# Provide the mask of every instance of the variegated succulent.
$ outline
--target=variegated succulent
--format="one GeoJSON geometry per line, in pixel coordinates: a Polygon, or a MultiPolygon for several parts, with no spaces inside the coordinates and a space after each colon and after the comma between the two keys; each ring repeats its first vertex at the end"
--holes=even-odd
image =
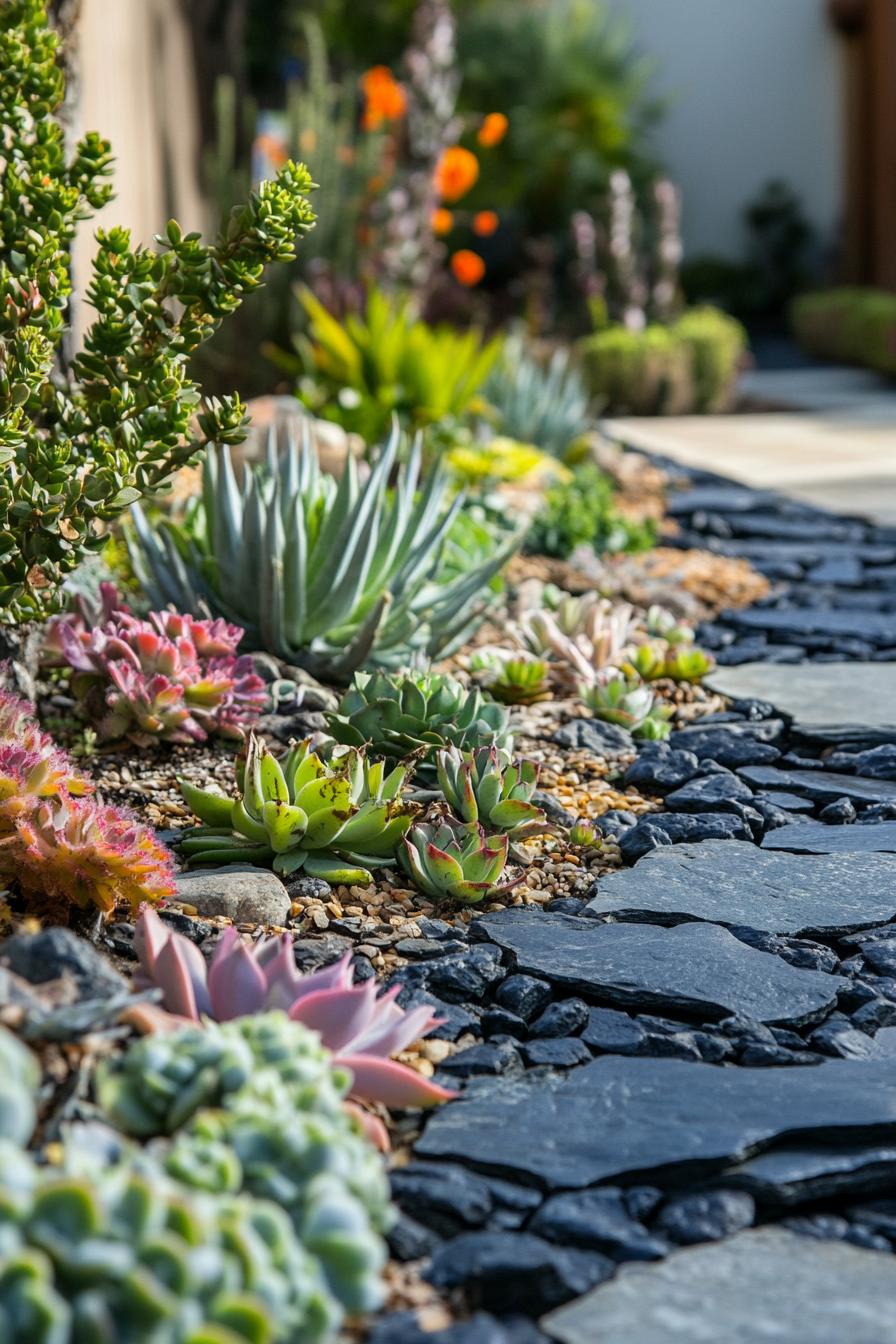
{"type": "Polygon", "coordinates": [[[506,833],[487,837],[483,828],[476,824],[468,825],[443,819],[435,824],[421,823],[414,826],[404,839],[400,862],[421,892],[435,900],[453,900],[463,904],[478,904],[511,891],[517,879],[501,882],[508,856],[509,840],[506,833]]]}
{"type": "Polygon", "coordinates": [[[354,986],[350,954],[314,973],[300,974],[296,967],[292,935],[262,939],[250,947],[233,926],[223,931],[209,967],[192,941],[165,926],[153,909],[144,906],[136,923],[135,946],[140,962],[139,988],[155,987],[162,991],[162,1007],[139,1005],[131,1012],[141,1026],[169,1029],[186,1021],[227,1021],[275,1008],[285,1009],[291,1021],[301,1022],[318,1033],[323,1045],[333,1052],[335,1064],[351,1071],[351,1096],[396,1107],[430,1106],[453,1095],[410,1068],[390,1059],[441,1022],[427,1005],[406,1012],[396,1004],[397,988],[378,996],[374,979],[354,986]]]}
{"type": "Polygon", "coordinates": [[[327,762],[312,749],[309,740],[293,744],[279,761],[254,735],[250,736],[244,769],[238,772],[241,795],[235,800],[213,790],[200,790],[181,780],[181,794],[203,824],[184,833],[178,847],[192,865],[241,861],[272,867],[282,875],[301,871],[337,883],[367,883],[372,880],[370,868],[389,864],[419,809],[400,795],[407,771],[399,766],[387,775],[382,761],[369,763],[364,752],[353,748],[334,753],[327,762]]]}
{"type": "Polygon", "coordinates": [[[359,747],[367,745],[374,754],[396,761],[414,755],[419,773],[434,775],[434,760],[437,750],[452,745],[462,750],[493,745],[509,750],[513,749],[507,709],[483,696],[479,689],[468,689],[452,677],[442,674],[413,674],[357,673],[351,687],[343,696],[336,712],[327,716],[328,730],[337,741],[359,747]]]}
{"type": "Polygon", "coordinates": [[[619,670],[600,674],[593,682],[580,685],[579,692],[583,701],[597,718],[629,729],[634,736],[658,740],[667,737],[670,730],[669,719],[673,711],[671,706],[659,704],[653,691],[644,683],[631,679],[619,670]]]}
{"type": "Polygon", "coordinates": [[[494,699],[508,705],[529,705],[550,699],[552,693],[549,680],[547,661],[526,652],[512,652],[508,650],[487,648],[476,650],[470,657],[469,667],[477,681],[494,699]]]}
{"type": "Polygon", "coordinates": [[[360,665],[401,666],[414,655],[443,656],[459,646],[479,619],[490,595],[487,586],[519,544],[518,534],[494,542],[487,558],[459,573],[443,564],[447,538],[463,502],[461,496],[450,497],[449,475],[440,465],[421,477],[421,443],[406,448],[396,427],[363,485],[351,453],[339,483],[321,472],[305,425],[300,443],[294,423],[285,422],[281,452],[271,434],[266,466],[247,468],[240,489],[226,447],[209,452],[204,466],[202,501],[184,525],[163,521],[156,529],[136,506],[133,566],[154,603],[195,611],[200,604],[245,627],[248,648],[264,649],[331,682],[346,683],[360,665]]]}
{"type": "Polygon", "coordinates": [[[480,825],[488,836],[503,832],[512,840],[521,840],[548,829],[544,812],[531,801],[537,785],[539,767],[531,760],[512,760],[510,754],[493,747],[484,747],[465,752],[450,747],[438,753],[436,764],[439,786],[454,816],[462,822],[480,825]]]}
{"type": "Polygon", "coordinates": [[[96,725],[100,738],[114,739],[126,736],[141,745],[156,738],[177,742],[203,741],[210,733],[239,738],[267,704],[264,682],[254,672],[251,657],[235,653],[244,631],[222,620],[202,620],[172,611],[152,612],[147,620],[135,619],[121,603],[113,585],[103,584],[101,601],[110,618],[101,625],[91,625],[84,598],[76,599],[75,610],[49,622],[46,649],[49,663],[67,665],[72,671],[71,687],[85,716],[96,725]]]}

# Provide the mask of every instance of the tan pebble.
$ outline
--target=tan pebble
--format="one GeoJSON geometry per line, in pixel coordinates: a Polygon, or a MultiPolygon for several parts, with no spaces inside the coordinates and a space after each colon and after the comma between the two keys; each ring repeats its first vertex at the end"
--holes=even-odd
{"type": "Polygon", "coordinates": [[[335,918],[340,918],[343,913],[343,907],[335,901],[330,901],[326,903],[325,910],[335,918]]]}
{"type": "Polygon", "coordinates": [[[344,913],[348,916],[353,917],[362,917],[365,913],[363,905],[351,905],[345,907],[344,913]]]}
{"type": "Polygon", "coordinates": [[[421,1050],[423,1056],[434,1064],[438,1064],[452,1053],[453,1046],[449,1041],[435,1039],[437,1040],[427,1040],[422,1043],[421,1050]]]}
{"type": "Polygon", "coordinates": [[[311,919],[315,927],[321,930],[326,930],[329,926],[329,918],[323,909],[320,909],[311,911],[311,919]]]}
{"type": "Polygon", "coordinates": [[[380,950],[370,944],[359,944],[357,947],[357,952],[372,959],[376,958],[380,950]]]}
{"type": "MultiPolygon", "coordinates": [[[[349,888],[349,894],[356,900],[364,900],[368,899],[368,888],[356,885],[349,888]]],[[[340,891],[344,890],[341,887],[340,891]]]]}

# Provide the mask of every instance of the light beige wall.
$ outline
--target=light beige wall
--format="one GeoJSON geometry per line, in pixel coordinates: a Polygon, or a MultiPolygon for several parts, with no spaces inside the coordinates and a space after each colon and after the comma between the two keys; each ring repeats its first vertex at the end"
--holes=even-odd
{"type": "MultiPolygon", "coordinates": [[[[193,58],[180,0],[82,0],[79,34],[80,93],[78,117],[80,131],[97,130],[111,141],[115,157],[115,200],[82,227],[75,251],[75,283],[80,293],[89,277],[89,262],[95,249],[94,229],[119,224],[131,229],[134,240],[148,245],[173,214],[188,229],[203,229],[205,220],[197,173],[198,131],[194,100],[193,58]]],[[[90,310],[76,302],[75,327],[79,335],[90,322],[90,310]]]]}

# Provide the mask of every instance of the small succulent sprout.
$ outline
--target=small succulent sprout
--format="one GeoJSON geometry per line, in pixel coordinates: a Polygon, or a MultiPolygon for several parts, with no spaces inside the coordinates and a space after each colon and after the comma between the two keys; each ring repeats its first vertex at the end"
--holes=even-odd
{"type": "Polygon", "coordinates": [[[492,744],[507,750],[513,749],[507,709],[492,700],[485,699],[478,688],[468,689],[449,675],[409,673],[405,674],[357,673],[353,683],[342,699],[336,712],[327,716],[328,730],[337,741],[357,747],[369,746],[372,753],[395,761],[416,755],[418,773],[431,775],[435,773],[434,758],[437,751],[451,744],[463,750],[492,744]]]}
{"type": "Polygon", "coordinates": [[[715,658],[700,648],[678,647],[670,650],[666,657],[664,675],[678,682],[698,682],[711,671],[715,664],[715,658]]]}
{"type": "Polygon", "coordinates": [[[209,1019],[224,1022],[281,1007],[291,1019],[316,1030],[324,1047],[333,1051],[335,1064],[351,1071],[351,1095],[362,1100],[403,1107],[433,1105],[454,1095],[391,1058],[441,1023],[437,1016],[425,1005],[406,1011],[396,1004],[396,990],[377,996],[375,980],[354,985],[350,955],[314,973],[301,974],[296,967],[291,934],[247,945],[233,926],[223,932],[209,966],[192,941],[166,927],[154,911],[144,906],[136,923],[135,946],[140,963],[139,986],[162,990],[162,1009],[141,1004],[131,1012],[139,1025],[156,1028],[209,1019]]]}
{"type": "Polygon", "coordinates": [[[654,693],[648,686],[630,679],[623,672],[613,671],[598,676],[592,683],[580,686],[580,697],[597,718],[628,729],[636,736],[659,740],[667,736],[670,730],[668,720],[672,713],[671,707],[658,704],[654,693]]]}
{"type": "Polygon", "coordinates": [[[470,658],[470,668],[489,695],[502,703],[512,705],[530,705],[550,698],[552,694],[549,679],[548,661],[524,652],[514,653],[508,651],[487,649],[475,652],[470,658]]]}
{"type": "Polygon", "coordinates": [[[602,842],[602,837],[593,822],[586,818],[578,818],[570,827],[567,834],[568,843],[572,846],[578,848],[591,848],[599,846],[602,842]]]}
{"type": "Polygon", "coordinates": [[[632,607],[625,603],[615,604],[595,593],[579,597],[562,594],[553,610],[540,608],[523,611],[519,624],[519,636],[525,648],[536,655],[548,657],[562,681],[570,686],[579,680],[589,680],[605,668],[618,666],[633,637],[634,615],[632,607]]]}
{"type": "Polygon", "coordinates": [[[407,770],[397,766],[387,776],[383,762],[369,763],[363,752],[352,748],[334,755],[326,762],[310,748],[309,740],[293,744],[279,761],[252,733],[242,774],[241,796],[234,801],[213,790],[202,791],[181,780],[181,794],[203,824],[185,833],[178,846],[191,864],[245,862],[271,867],[285,875],[301,870],[309,875],[340,884],[372,882],[371,868],[388,864],[420,808],[400,796],[407,770]]]}
{"type": "Polygon", "coordinates": [[[479,824],[488,835],[504,831],[512,841],[521,840],[542,832],[548,828],[544,812],[530,801],[537,786],[539,767],[530,760],[512,761],[509,754],[494,747],[482,747],[470,752],[461,752],[455,747],[449,747],[437,755],[437,779],[449,807],[457,819],[469,824],[479,824]]]}
{"type": "Polygon", "coordinates": [[[516,883],[515,879],[500,884],[507,861],[509,842],[507,834],[488,837],[480,825],[468,826],[445,819],[436,824],[421,823],[414,826],[405,838],[400,861],[421,892],[435,900],[450,899],[463,904],[477,904],[510,891],[516,883]]]}
{"type": "Polygon", "coordinates": [[[621,668],[632,680],[653,681],[667,676],[667,663],[668,647],[657,640],[650,640],[629,650],[621,668]]]}
{"type": "Polygon", "coordinates": [[[653,604],[647,610],[645,623],[648,636],[664,640],[668,645],[675,646],[683,644],[690,644],[694,638],[694,633],[691,627],[678,620],[671,611],[658,604],[653,604]]]}

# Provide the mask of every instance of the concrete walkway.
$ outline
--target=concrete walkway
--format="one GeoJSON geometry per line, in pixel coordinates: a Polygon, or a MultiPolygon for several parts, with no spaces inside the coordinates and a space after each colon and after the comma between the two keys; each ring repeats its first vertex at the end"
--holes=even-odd
{"type": "Polygon", "coordinates": [[[607,434],[629,446],[665,456],[689,466],[717,472],[756,487],[778,489],[811,503],[867,517],[879,523],[896,524],[896,385],[863,370],[832,367],[749,371],[741,380],[740,391],[745,403],[772,409],[730,415],[667,417],[625,417],[606,419],[601,426],[607,434]]]}

